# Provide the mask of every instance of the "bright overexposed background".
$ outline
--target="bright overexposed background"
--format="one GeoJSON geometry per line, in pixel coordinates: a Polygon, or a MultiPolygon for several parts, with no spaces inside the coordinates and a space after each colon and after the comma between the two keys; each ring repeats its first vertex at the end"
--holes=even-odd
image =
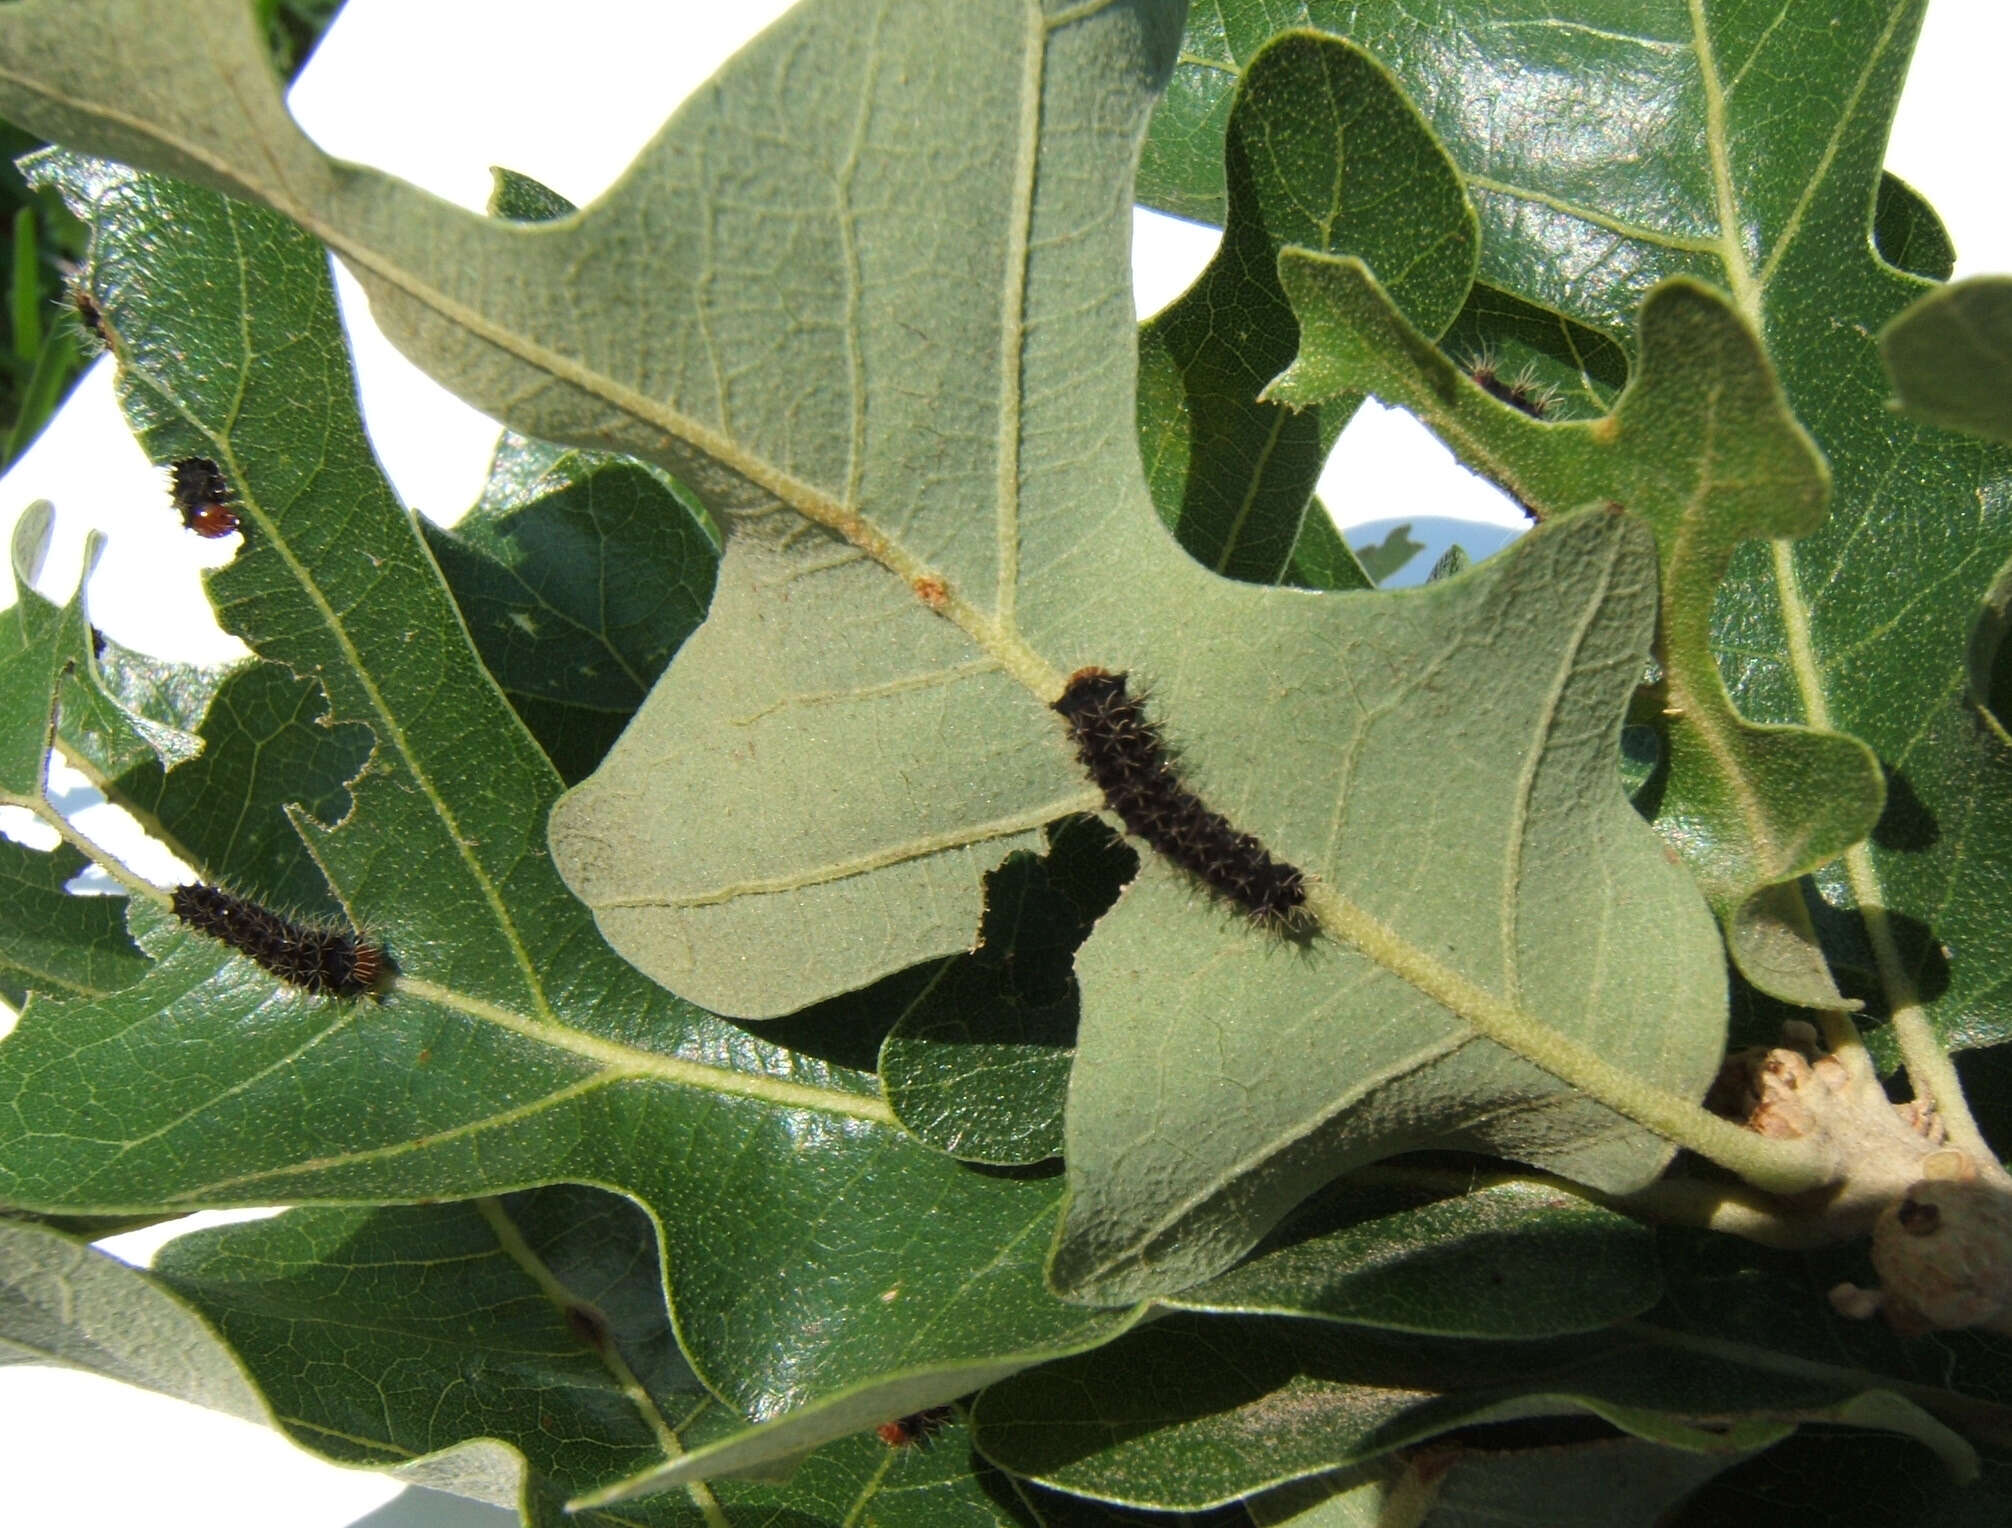
{"type": "MultiPolygon", "coordinates": [[[[675,104],[787,5],[780,0],[415,0],[350,0],[290,97],[301,124],[331,154],[384,167],[471,209],[486,204],[492,164],[517,169],[584,203],[614,178],[675,104]]],[[[373,1528],[504,1528],[515,1515],[402,1487],[382,1476],[323,1465],[273,1433],[78,1372],[0,1367],[0,1522],[29,1526],[202,1523],[207,1528],[336,1528],[365,1521],[373,1528]]],[[[162,507],[162,473],[146,461],[112,404],[110,363],[100,362],[38,444],[0,482],[0,534],[33,499],[51,499],[57,515],[51,553],[36,586],[59,602],[75,587],[85,533],[102,529],[110,539],[92,584],[92,617],[116,641],[180,660],[221,661],[243,650],[215,626],[196,575],[199,564],[227,559],[233,546],[191,538],[162,507]]],[[[2005,196],[1995,99],[2012,45],[2012,5],[2005,0],[1934,0],[1894,132],[1887,163],[1937,207],[1955,238],[1959,276],[2012,269],[2012,199],[2005,196]]],[[[337,270],[355,343],[366,418],[383,464],[407,503],[450,521],[479,493],[497,426],[436,387],[377,336],[349,279],[337,270]]],[[[1470,476],[1409,416],[1368,403],[1344,434],[1327,471],[1328,502],[1351,505],[1357,523],[1428,515],[1512,528],[1522,517],[1496,490],[1470,476]]],[[[1139,213],[1134,278],[1142,315],[1177,297],[1214,251],[1214,231],[1139,213]]],[[[139,1264],[183,1224],[108,1240],[106,1248],[139,1264]]],[[[65,800],[86,800],[79,776],[65,800]]]]}

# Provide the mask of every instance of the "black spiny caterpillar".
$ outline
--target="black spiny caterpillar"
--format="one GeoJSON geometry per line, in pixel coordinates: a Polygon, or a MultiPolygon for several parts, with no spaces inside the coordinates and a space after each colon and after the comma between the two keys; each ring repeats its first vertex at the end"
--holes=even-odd
{"type": "Polygon", "coordinates": [[[239,529],[239,516],[231,504],[233,496],[229,483],[216,463],[206,458],[188,458],[175,461],[171,467],[171,495],[186,527],[207,539],[219,538],[239,529]]]}
{"type": "Polygon", "coordinates": [[[954,1414],[953,1406],[941,1405],[880,1424],[875,1431],[882,1442],[892,1448],[904,1448],[927,1445],[950,1421],[954,1414]]]}
{"type": "Polygon", "coordinates": [[[298,923],[215,886],[194,883],[177,887],[171,895],[171,910],[184,924],[243,953],[275,977],[312,994],[351,997],[372,991],[383,972],[383,951],[353,931],[298,923]]]}
{"type": "Polygon", "coordinates": [[[1491,354],[1484,352],[1470,360],[1467,369],[1472,380],[1489,395],[1534,419],[1547,419],[1560,396],[1555,388],[1537,381],[1533,368],[1527,367],[1514,377],[1505,377],[1491,354]]]}
{"type": "Polygon", "coordinates": [[[1181,782],[1157,725],[1146,716],[1141,700],[1127,694],[1125,675],[1091,667],[1073,673],[1054,707],[1066,720],[1084,766],[1126,829],[1264,925],[1292,923],[1306,900],[1305,875],[1294,866],[1275,860],[1257,839],[1234,828],[1224,817],[1209,808],[1181,782]]]}
{"type": "Polygon", "coordinates": [[[79,326],[84,342],[85,354],[94,356],[109,347],[109,338],[102,313],[79,272],[66,287],[65,298],[79,326]]]}

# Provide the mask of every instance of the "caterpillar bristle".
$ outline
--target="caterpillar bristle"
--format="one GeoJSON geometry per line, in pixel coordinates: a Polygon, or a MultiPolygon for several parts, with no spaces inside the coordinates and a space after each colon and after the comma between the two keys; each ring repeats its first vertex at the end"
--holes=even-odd
{"type": "Polygon", "coordinates": [[[1556,405],[1560,396],[1556,388],[1538,381],[1533,368],[1527,366],[1512,378],[1503,375],[1492,353],[1484,351],[1468,359],[1467,373],[1477,386],[1494,398],[1534,419],[1544,420],[1556,405]]]}

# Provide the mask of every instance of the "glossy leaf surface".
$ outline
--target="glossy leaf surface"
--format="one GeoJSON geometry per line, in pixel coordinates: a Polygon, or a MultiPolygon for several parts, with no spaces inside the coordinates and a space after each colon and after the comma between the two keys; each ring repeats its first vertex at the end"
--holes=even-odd
{"type": "MultiPolygon", "coordinates": [[[[1292,33],[1277,40],[1241,81],[1225,145],[1232,183],[1229,217],[1217,255],[1189,291],[1143,326],[1140,337],[1139,428],[1141,449],[1154,502],[1183,546],[1206,566],[1231,577],[1266,583],[1287,580],[1308,520],[1323,513],[1311,493],[1328,451],[1356,405],[1352,397],[1297,411],[1259,400],[1265,385],[1291,362],[1298,345],[1297,325],[1277,278],[1277,251],[1287,243],[1356,255],[1384,276],[1400,305],[1431,333],[1450,323],[1471,284],[1477,244],[1473,215],[1454,171],[1394,82],[1366,55],[1331,39],[1292,33]]],[[[1336,586],[1367,587],[1359,575],[1336,586]]]]}
{"type": "Polygon", "coordinates": [[[630,459],[563,450],[508,436],[500,443],[483,496],[452,530],[421,524],[428,543],[488,669],[563,778],[575,782],[591,772],[629,721],[679,645],[701,621],[710,598],[718,551],[706,527],[664,475],[630,459]]]}
{"type": "Polygon", "coordinates": [[[720,1482],[607,1513],[568,1514],[569,1497],[734,1429],[738,1420],[701,1386],[681,1357],[661,1300],[648,1217],[620,1198],[579,1188],[556,1188],[467,1203],[387,1209],[336,1208],[294,1211],[277,1220],[181,1238],[162,1254],[157,1280],[212,1321],[294,1440],[342,1462],[404,1469],[522,1510],[528,1524],[836,1525],[865,1513],[892,1528],[1013,1524],[968,1463],[960,1430],[899,1458],[869,1432],[831,1444],[801,1462],[787,1483],[720,1482]]]}

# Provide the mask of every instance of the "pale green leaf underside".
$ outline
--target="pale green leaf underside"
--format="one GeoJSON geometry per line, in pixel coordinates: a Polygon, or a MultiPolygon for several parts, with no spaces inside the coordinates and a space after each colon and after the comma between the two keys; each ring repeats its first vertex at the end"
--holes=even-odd
{"type": "Polygon", "coordinates": [[[1716,934],[1702,900],[1621,796],[1614,764],[1622,707],[1641,674],[1656,603],[1655,558],[1647,528],[1623,517],[1591,512],[1543,528],[1467,574],[1420,590],[1372,597],[1308,597],[1271,617],[1279,668],[1240,734],[1251,738],[1235,773],[1205,767],[1205,780],[1242,783],[1234,813],[1337,898],[1390,933],[1398,947],[1373,955],[1333,939],[1297,948],[1242,922],[1154,858],[1077,959],[1085,1012],[1066,1116],[1072,1198],[1051,1276],[1069,1294],[1114,1301],[1185,1285],[1230,1263],[1304,1194],[1354,1163],[1414,1146],[1457,1145],[1492,1151],[1615,1190],[1638,1186],[1662,1166],[1667,1148],[1494,1044],[1425,992],[1423,962],[1449,968],[1674,1092],[1696,1096],[1712,1074],[1722,1046],[1723,981],[1716,934]]]}
{"type": "Polygon", "coordinates": [[[203,1319],[143,1273],[50,1228],[29,1222],[0,1220],[0,1354],[5,1361],[58,1364],[94,1372],[261,1424],[270,1418],[255,1389],[203,1319]]]}
{"type": "Polygon", "coordinates": [[[325,160],[286,120],[236,1],[105,0],[55,9],[32,1],[0,14],[4,109],[72,142],[220,182],[269,201],[328,242],[361,274],[388,329],[437,376],[525,433],[648,455],[694,486],[730,535],[713,608],[601,769],[553,813],[554,857],[621,953],[689,999],[738,1016],[779,1015],[971,941],[983,874],[1055,817],[1098,804],[1047,705],[1084,663],[1139,673],[1203,797],[1319,881],[1314,904],[1329,931],[1304,952],[1253,930],[1154,863],[1085,957],[1084,1087],[1070,1105],[1077,1227],[1110,1217],[1090,1248],[1065,1243],[1066,1280],[1090,1297],[1209,1273],[1257,1236],[1289,1199],[1345,1162],[1425,1139],[1474,1141],[1614,1187],[1651,1176],[1668,1147],[1475,1035],[1420,984],[1448,972],[1677,1096],[1700,1091],[1721,1046],[1720,957],[1698,894],[1623,801],[1613,763],[1621,704],[1641,674],[1654,598],[1654,548],[1641,529],[1602,515],[1533,535],[1513,559],[1397,600],[1235,586],[1195,565],[1164,532],[1147,498],[1135,443],[1134,324],[1127,279],[1134,147],[1178,39],[1179,4],[805,4],[686,105],[608,195],[571,218],[529,227],[471,217],[377,174],[325,160]],[[1139,1097],[1099,1098],[1113,1056],[1152,1038],[1144,1013],[1174,1013],[1152,1063],[1174,1081],[1146,1129],[1207,1147],[1151,1167],[1126,1155],[1139,1097]],[[1291,1037],[1215,1066],[1197,1030],[1245,968],[1255,983],[1229,1001],[1237,1029],[1291,1037]],[[80,25],[209,57],[137,59],[69,47],[80,25]],[[1365,1108],[1341,1140],[1319,1123],[1380,1072],[1408,1113],[1365,1108]],[[1194,1250],[1158,1274],[1149,1243],[1188,1217],[1194,1250]],[[1218,1082],[1266,1104],[1224,1131],[1218,1082]],[[1370,847],[1349,822],[1416,822],[1370,847]],[[201,68],[222,70],[229,89],[188,90],[201,68]]]}
{"type": "Polygon", "coordinates": [[[1889,324],[1880,337],[1881,351],[1903,410],[1930,423],[2002,442],[2012,442],[2012,277],[1990,276],[1961,282],[1923,297],[1889,324]]]}
{"type": "Polygon", "coordinates": [[[1698,1454],[1622,1436],[1545,1449],[1460,1449],[1445,1455],[1426,1454],[1403,1469],[1362,1481],[1357,1473],[1322,1478],[1268,1495],[1253,1504],[1252,1515],[1259,1528],[1379,1528],[1406,1497],[1429,1491],[1433,1507],[1420,1528],[1654,1528],[1703,1483],[1750,1457],[1745,1450],[1698,1454]]]}
{"type": "MultiPolygon", "coordinates": [[[[779,1013],[969,940],[981,867],[1032,843],[1027,830],[1083,795],[1040,751],[1029,693],[1058,691],[1062,672],[1022,640],[1037,626],[1069,631],[1073,589],[1036,590],[1021,568],[1054,569],[1097,515],[1145,507],[1131,434],[1130,169],[1154,92],[1172,63],[1183,7],[1158,3],[800,5],[675,117],[614,189],[572,218],[526,226],[466,215],[385,176],[324,158],[287,118],[237,0],[12,6],[0,20],[0,84],[8,112],[67,142],[263,199],[329,243],[358,273],[393,338],[457,391],[529,435],[637,453],[675,469],[724,523],[755,519],[720,575],[723,612],[755,581],[767,603],[794,602],[839,622],[827,672],[744,675],[728,713],[684,711],[677,670],[636,732],[658,740],[618,756],[555,820],[558,861],[624,953],[695,1000],[737,1014],[779,1013]],[[611,868],[607,849],[633,846],[621,812],[639,789],[623,765],[658,748],[669,710],[700,745],[777,742],[728,725],[765,710],[793,729],[803,696],[819,696],[812,725],[845,748],[872,730],[883,746],[831,763],[802,747],[744,774],[668,847],[655,832],[611,868]],[[953,844],[907,809],[948,749],[924,727],[949,662],[957,710],[979,695],[972,731],[1021,739],[983,763],[952,759],[969,784],[939,804],[953,844]],[[73,47],[77,34],[148,41],[148,54],[73,47]],[[922,578],[944,590],[949,626],[911,592],[922,578]],[[795,944],[801,959],[753,958],[795,944]]],[[[668,816],[710,762],[694,756],[685,782],[667,773],[642,785],[668,816]]],[[[678,666],[686,673],[716,654],[726,622],[716,617],[678,666]]]]}
{"type": "Polygon", "coordinates": [[[1744,974],[1773,995],[1815,1006],[1844,1007],[1803,926],[1781,910],[1783,886],[1862,840],[1878,817],[1884,793],[1877,757],[1857,738],[1824,729],[1755,725],[1740,715],[1728,694],[1710,643],[1712,598],[1742,540],[1805,536],[1820,526],[1829,485],[1823,461],[1788,409],[1764,354],[1729,300],[1705,285],[1677,278],[1660,286],[1645,300],[1636,332],[1640,360],[1628,387],[1605,418],[1562,424],[1541,424],[1489,397],[1418,332],[1360,264],[1288,249],[1280,266],[1306,335],[1301,358],[1273,387],[1274,395],[1307,402],[1360,386],[1421,415],[1472,463],[1506,483],[1535,514],[1552,516],[1597,498],[1623,504],[1654,526],[1661,556],[1661,717],[1672,802],[1660,821],[1725,921],[1731,948],[1744,974]]]}

